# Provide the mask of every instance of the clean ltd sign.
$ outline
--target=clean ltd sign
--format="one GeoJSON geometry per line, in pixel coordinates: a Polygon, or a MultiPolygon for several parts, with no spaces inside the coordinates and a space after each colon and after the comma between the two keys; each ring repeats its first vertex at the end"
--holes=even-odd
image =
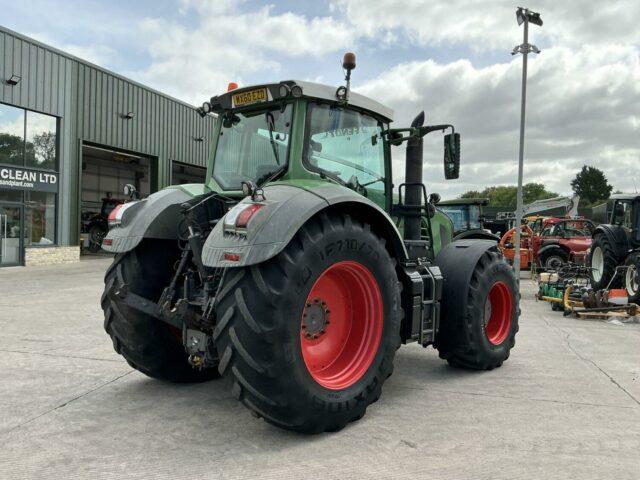
{"type": "Polygon", "coordinates": [[[0,189],[4,188],[8,189],[25,190],[52,192],[54,193],[58,191],[58,184],[59,177],[57,173],[34,170],[17,167],[4,166],[0,166],[0,189]]]}

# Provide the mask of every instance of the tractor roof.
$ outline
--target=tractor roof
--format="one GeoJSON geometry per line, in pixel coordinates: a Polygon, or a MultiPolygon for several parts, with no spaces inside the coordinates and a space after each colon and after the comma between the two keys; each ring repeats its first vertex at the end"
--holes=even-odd
{"type": "Polygon", "coordinates": [[[609,201],[618,200],[634,200],[638,198],[640,198],[640,195],[636,194],[629,194],[621,193],[619,194],[614,194],[610,197],[609,201]]]}
{"type": "MultiPolygon", "coordinates": [[[[254,106],[258,103],[266,103],[277,102],[283,98],[280,94],[280,85],[285,84],[289,87],[289,91],[295,86],[301,87],[303,97],[312,98],[339,103],[336,94],[337,87],[308,81],[294,80],[288,80],[277,83],[253,85],[232,90],[224,94],[217,96],[211,98],[211,103],[212,111],[217,113],[234,108],[238,107],[234,98],[239,94],[259,91],[266,88],[268,91],[268,98],[261,101],[253,101],[245,106],[254,106]]],[[[388,121],[392,121],[394,113],[392,109],[370,98],[352,91],[349,94],[348,104],[371,112],[383,118],[388,121]]]]}
{"type": "Polygon", "coordinates": [[[485,198],[457,198],[459,199],[454,199],[442,201],[439,202],[438,205],[472,205],[487,206],[489,203],[489,199],[485,198]]]}

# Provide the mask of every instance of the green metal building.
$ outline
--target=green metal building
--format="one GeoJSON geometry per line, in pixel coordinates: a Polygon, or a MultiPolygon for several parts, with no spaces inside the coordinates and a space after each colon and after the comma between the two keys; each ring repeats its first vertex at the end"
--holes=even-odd
{"type": "Polygon", "coordinates": [[[145,195],[172,183],[184,183],[203,180],[215,119],[210,116],[202,118],[192,106],[102,68],[0,26],[0,266],[49,263],[78,260],[82,233],[91,217],[100,214],[105,205],[123,200],[122,187],[132,182],[145,195]]]}

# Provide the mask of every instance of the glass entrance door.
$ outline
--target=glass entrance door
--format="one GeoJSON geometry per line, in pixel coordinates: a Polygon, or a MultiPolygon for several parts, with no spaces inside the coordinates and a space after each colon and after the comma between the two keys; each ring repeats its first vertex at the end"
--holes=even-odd
{"type": "Polygon", "coordinates": [[[0,204],[0,267],[7,266],[22,265],[23,235],[23,210],[22,206],[12,206],[0,204]]]}

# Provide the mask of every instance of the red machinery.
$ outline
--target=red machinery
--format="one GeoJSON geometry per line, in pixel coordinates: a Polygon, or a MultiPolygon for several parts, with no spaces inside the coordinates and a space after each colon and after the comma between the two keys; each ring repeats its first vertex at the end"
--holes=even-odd
{"type": "MultiPolygon", "coordinates": [[[[591,245],[591,236],[596,225],[589,220],[581,218],[576,219],[570,218],[549,217],[540,219],[540,228],[533,229],[528,225],[522,225],[521,248],[521,268],[529,268],[533,262],[547,269],[557,269],[560,265],[569,261],[576,263],[583,264],[588,250],[591,245]]],[[[505,257],[513,263],[515,252],[513,241],[515,234],[515,228],[511,228],[501,239],[499,245],[505,257]]]]}

